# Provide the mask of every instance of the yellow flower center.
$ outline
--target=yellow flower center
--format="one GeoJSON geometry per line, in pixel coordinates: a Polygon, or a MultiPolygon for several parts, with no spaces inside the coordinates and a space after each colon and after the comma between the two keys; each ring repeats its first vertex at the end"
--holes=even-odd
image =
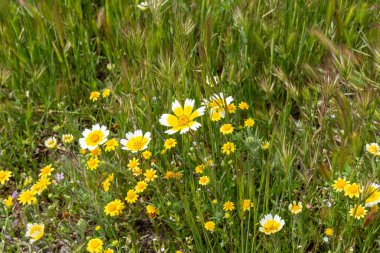
{"type": "Polygon", "coordinates": [[[276,222],[278,221],[271,220],[269,221],[263,226],[266,232],[271,233],[278,231],[280,228],[280,223],[276,222]]]}
{"type": "Polygon", "coordinates": [[[190,121],[189,117],[185,115],[182,115],[178,117],[178,126],[181,127],[187,126],[190,121]]]}
{"type": "Polygon", "coordinates": [[[101,141],[102,139],[103,141],[104,136],[103,132],[99,130],[95,130],[89,134],[85,140],[86,144],[89,146],[94,146],[98,145],[101,141]]]}
{"type": "Polygon", "coordinates": [[[148,141],[148,139],[142,136],[138,136],[140,137],[132,137],[128,143],[127,142],[127,146],[130,150],[134,151],[138,151],[142,149],[146,144],[148,141]]]}

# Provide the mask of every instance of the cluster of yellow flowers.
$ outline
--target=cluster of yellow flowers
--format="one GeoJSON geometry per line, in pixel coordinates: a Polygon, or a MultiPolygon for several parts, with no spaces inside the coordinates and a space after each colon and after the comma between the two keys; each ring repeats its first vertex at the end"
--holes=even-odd
{"type": "Polygon", "coordinates": [[[92,91],[90,94],[90,100],[94,102],[98,100],[102,94],[103,99],[104,98],[108,97],[111,93],[111,90],[108,88],[107,88],[103,90],[101,94],[99,91],[92,91]]]}

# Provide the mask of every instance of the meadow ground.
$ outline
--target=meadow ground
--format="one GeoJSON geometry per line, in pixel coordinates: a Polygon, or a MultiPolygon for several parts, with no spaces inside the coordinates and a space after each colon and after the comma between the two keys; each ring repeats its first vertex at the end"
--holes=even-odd
{"type": "Polygon", "coordinates": [[[380,252],[380,221],[378,207],[380,200],[379,136],[380,122],[379,98],[380,66],[380,3],[376,0],[249,0],[196,0],[192,1],[152,0],[144,3],[128,0],[68,0],[50,1],[28,0],[1,0],[0,8],[0,252],[327,252],[380,252]]]}

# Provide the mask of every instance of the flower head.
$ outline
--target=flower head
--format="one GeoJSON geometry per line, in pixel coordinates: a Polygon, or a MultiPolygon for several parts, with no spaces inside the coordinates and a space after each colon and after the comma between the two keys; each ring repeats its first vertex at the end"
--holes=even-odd
{"type": "Polygon", "coordinates": [[[147,182],[151,182],[155,180],[158,176],[156,174],[156,170],[152,169],[148,169],[150,170],[145,170],[147,171],[143,174],[145,177],[145,181],[147,182]]]}
{"type": "Polygon", "coordinates": [[[172,110],[175,115],[169,114],[163,114],[159,121],[161,125],[167,126],[172,128],[164,132],[170,134],[176,133],[176,132],[180,131],[180,135],[181,134],[185,133],[191,129],[195,131],[202,125],[194,120],[198,117],[204,114],[205,107],[201,107],[194,111],[193,110],[194,105],[195,101],[191,99],[185,99],[185,103],[183,108],[180,103],[176,99],[172,104],[172,110]]]}
{"type": "Polygon", "coordinates": [[[98,158],[99,157],[94,156],[96,157],[92,157],[87,161],[87,165],[88,169],[93,170],[97,169],[99,167],[100,161],[98,158]]]}
{"type": "Polygon", "coordinates": [[[47,148],[49,149],[53,149],[57,148],[58,143],[56,138],[54,137],[49,137],[44,143],[47,148]]]}
{"type": "Polygon", "coordinates": [[[105,144],[105,151],[107,151],[107,152],[115,150],[117,146],[118,148],[119,144],[117,140],[113,138],[113,139],[108,140],[105,144]]]}
{"type": "Polygon", "coordinates": [[[61,139],[63,140],[61,141],[65,144],[71,144],[74,140],[74,138],[72,134],[63,134],[61,139]]]}
{"type": "Polygon", "coordinates": [[[288,207],[290,211],[290,212],[296,215],[302,212],[302,207],[303,207],[301,202],[296,203],[296,201],[292,201],[294,202],[291,205],[290,203],[288,207]]]}
{"type": "Polygon", "coordinates": [[[220,132],[224,135],[231,134],[234,130],[234,126],[233,128],[232,124],[225,124],[220,127],[220,132]]]}
{"type": "Polygon", "coordinates": [[[31,190],[23,190],[18,197],[18,199],[22,205],[31,204],[35,204],[37,203],[37,199],[35,197],[35,192],[31,190]]]}
{"type": "Polygon", "coordinates": [[[349,211],[350,216],[352,216],[356,219],[358,219],[358,220],[362,218],[366,215],[367,211],[363,206],[359,205],[355,205],[354,207],[350,209],[350,213],[349,211]]]}
{"type": "Polygon", "coordinates": [[[224,211],[233,211],[235,208],[234,203],[230,201],[228,201],[224,203],[223,208],[224,211]]]}
{"type": "Polygon", "coordinates": [[[195,172],[198,174],[202,174],[204,171],[205,166],[202,164],[197,166],[196,165],[195,172]]]}
{"type": "Polygon", "coordinates": [[[128,166],[129,170],[133,170],[137,168],[139,168],[139,160],[134,157],[133,159],[132,157],[132,159],[128,161],[127,168],[128,166]]]}
{"type": "Polygon", "coordinates": [[[0,182],[3,186],[5,183],[5,182],[9,181],[12,176],[12,172],[7,170],[1,170],[0,173],[0,182]]]}
{"type": "Polygon", "coordinates": [[[159,210],[155,207],[151,205],[148,205],[146,208],[146,212],[150,218],[154,218],[155,217],[159,214],[159,210]]]}
{"type": "Polygon", "coordinates": [[[230,96],[226,98],[224,98],[224,94],[222,93],[218,93],[220,94],[213,94],[209,99],[209,100],[204,99],[204,100],[203,104],[207,106],[207,107],[210,111],[210,117],[212,121],[219,121],[220,119],[225,117],[225,107],[231,113],[235,112],[236,108],[236,106],[230,106],[233,100],[234,99],[230,96]]]}
{"type": "Polygon", "coordinates": [[[270,143],[267,141],[265,141],[261,143],[261,149],[266,150],[268,150],[270,146],[270,143]]]}
{"type": "Polygon", "coordinates": [[[13,205],[13,200],[12,196],[8,196],[8,198],[4,199],[3,202],[5,206],[10,207],[13,205]]]}
{"type": "Polygon", "coordinates": [[[147,150],[143,152],[141,156],[143,157],[141,158],[144,158],[146,160],[150,159],[150,158],[152,155],[153,154],[149,151],[147,150]]]}
{"type": "Polygon", "coordinates": [[[278,214],[273,217],[272,214],[268,214],[264,216],[264,217],[260,222],[261,226],[259,229],[259,230],[267,235],[269,235],[277,232],[281,230],[285,223],[278,214]]]}
{"type": "Polygon", "coordinates": [[[240,102],[242,103],[239,103],[238,107],[242,110],[248,110],[249,106],[248,103],[244,102],[240,102]]]}
{"type": "Polygon", "coordinates": [[[82,149],[87,149],[92,150],[96,149],[99,145],[101,145],[107,141],[107,138],[109,134],[109,132],[105,126],[101,126],[98,124],[94,125],[93,125],[91,131],[90,129],[86,129],[82,132],[83,138],[79,138],[79,143],[82,149]]]}
{"type": "Polygon", "coordinates": [[[215,227],[215,223],[212,221],[207,221],[204,226],[206,230],[211,231],[211,232],[214,231],[215,227]]]}
{"type": "Polygon", "coordinates": [[[349,184],[349,181],[345,181],[347,180],[344,178],[337,178],[339,179],[335,180],[333,185],[332,186],[334,190],[338,192],[342,192],[344,190],[345,186],[349,184]]]}
{"type": "Polygon", "coordinates": [[[365,193],[366,198],[365,201],[365,206],[367,207],[371,207],[379,203],[380,203],[380,185],[373,183],[366,188],[365,193]]]}
{"type": "Polygon", "coordinates": [[[253,202],[252,204],[250,199],[244,199],[243,202],[243,206],[242,204],[243,211],[249,211],[252,206],[253,208],[253,202]]]}
{"type": "Polygon", "coordinates": [[[142,2],[137,5],[137,6],[140,10],[145,11],[149,6],[147,2],[142,2]]]}
{"type": "Polygon", "coordinates": [[[102,253],[103,249],[103,242],[102,240],[98,238],[94,238],[89,241],[87,245],[87,251],[91,253],[102,253]]]}
{"type": "Polygon", "coordinates": [[[39,175],[39,177],[44,178],[49,177],[54,170],[54,167],[53,169],[52,164],[48,164],[50,165],[45,166],[42,168],[41,169],[39,175]]]}
{"type": "Polygon", "coordinates": [[[199,184],[204,185],[205,185],[209,184],[210,180],[208,176],[202,176],[201,178],[200,176],[199,183],[199,184]]]}
{"type": "Polygon", "coordinates": [[[362,191],[360,187],[360,186],[355,183],[351,184],[347,184],[344,188],[344,192],[345,191],[344,195],[350,197],[348,198],[359,197],[359,195],[362,191]]]}
{"type": "Polygon", "coordinates": [[[228,142],[224,144],[223,143],[222,152],[223,153],[227,154],[225,155],[230,155],[230,154],[235,152],[235,147],[234,143],[230,142],[228,142]]]}
{"type": "Polygon", "coordinates": [[[110,202],[105,206],[104,211],[107,214],[105,215],[116,216],[120,215],[125,207],[124,203],[119,200],[120,199],[113,200],[115,201],[110,202]]]}
{"type": "Polygon", "coordinates": [[[42,238],[44,234],[44,224],[42,224],[32,223],[34,224],[28,223],[27,226],[26,236],[31,238],[30,241],[30,243],[32,243],[42,238]]]}
{"type": "Polygon", "coordinates": [[[330,237],[333,236],[334,232],[335,231],[331,228],[326,228],[324,231],[325,235],[330,237]]]}
{"type": "Polygon", "coordinates": [[[134,190],[129,190],[127,193],[127,195],[125,199],[128,203],[132,204],[136,202],[138,198],[138,193],[134,190]]]}
{"type": "Polygon", "coordinates": [[[97,101],[100,96],[100,92],[96,91],[92,91],[90,94],[90,98],[89,99],[94,102],[97,101]]]}
{"type": "Polygon", "coordinates": [[[245,120],[244,123],[244,127],[248,128],[252,127],[255,123],[254,119],[250,118],[249,118],[245,120]]]}
{"type": "Polygon", "coordinates": [[[111,92],[112,91],[108,88],[107,88],[105,89],[104,89],[102,93],[102,97],[105,98],[109,96],[111,92]]]}
{"type": "Polygon", "coordinates": [[[177,143],[175,139],[171,138],[167,139],[166,138],[164,145],[165,149],[167,150],[172,148],[176,146],[177,143]]]}
{"type": "Polygon", "coordinates": [[[135,187],[135,191],[138,193],[144,192],[148,185],[145,181],[141,181],[137,182],[137,183],[135,187]]]}
{"type": "Polygon", "coordinates": [[[49,185],[51,185],[50,178],[44,177],[43,177],[39,179],[31,188],[32,191],[37,194],[41,194],[44,190],[46,190],[49,185]]]}
{"type": "Polygon", "coordinates": [[[378,144],[376,143],[372,143],[370,144],[366,144],[366,148],[367,152],[368,152],[373,155],[376,156],[380,156],[380,148],[378,144]]]}
{"type": "Polygon", "coordinates": [[[133,133],[129,131],[126,135],[126,139],[121,139],[120,142],[124,147],[122,147],[122,149],[131,151],[135,153],[139,151],[144,150],[147,148],[151,138],[150,139],[151,134],[150,132],[146,132],[143,136],[143,134],[141,130],[137,130],[133,133]]]}

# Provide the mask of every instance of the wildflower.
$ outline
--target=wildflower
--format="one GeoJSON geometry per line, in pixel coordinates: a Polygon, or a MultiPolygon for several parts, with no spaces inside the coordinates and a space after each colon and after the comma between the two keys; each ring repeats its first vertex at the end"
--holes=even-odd
{"type": "Polygon", "coordinates": [[[249,106],[246,102],[242,102],[240,103],[239,103],[238,107],[242,110],[248,110],[249,106]]]}
{"type": "Polygon", "coordinates": [[[182,172],[176,172],[175,174],[174,172],[174,177],[175,179],[179,179],[182,178],[182,172]]]}
{"type": "Polygon", "coordinates": [[[100,227],[99,225],[95,227],[95,231],[99,231],[101,229],[101,225],[100,227]]]}
{"type": "Polygon", "coordinates": [[[350,209],[350,216],[354,216],[354,218],[359,220],[360,219],[364,217],[366,215],[367,211],[363,206],[359,205],[355,205],[354,207],[350,209]]]}
{"type": "Polygon", "coordinates": [[[242,204],[243,208],[243,211],[249,211],[250,208],[253,207],[253,203],[250,202],[252,201],[248,199],[244,199],[243,202],[243,206],[242,204]]]}
{"type": "Polygon", "coordinates": [[[223,93],[219,93],[219,95],[217,94],[212,95],[208,100],[205,99],[203,103],[205,105],[210,109],[210,116],[212,121],[219,121],[220,119],[225,117],[225,108],[227,108],[229,112],[233,113],[236,108],[234,105],[229,107],[233,100],[234,99],[230,96],[226,98],[225,99],[223,93]]]}
{"type": "Polygon", "coordinates": [[[205,185],[209,184],[210,180],[208,176],[202,176],[201,178],[200,176],[199,183],[199,184],[204,185],[205,185]]]}
{"type": "Polygon", "coordinates": [[[137,182],[137,183],[135,187],[135,191],[138,193],[145,191],[146,187],[147,189],[148,184],[144,181],[141,181],[137,182]]]}
{"type": "Polygon", "coordinates": [[[31,204],[35,204],[37,203],[37,199],[35,197],[35,192],[31,190],[25,190],[21,192],[18,198],[18,199],[22,205],[31,204]]]}
{"type": "Polygon", "coordinates": [[[380,185],[373,183],[366,188],[365,195],[368,196],[365,200],[365,205],[366,207],[370,207],[380,203],[380,185]]]}
{"type": "Polygon", "coordinates": [[[324,231],[325,235],[330,237],[333,236],[334,232],[335,231],[331,228],[326,228],[324,231]]]}
{"type": "Polygon", "coordinates": [[[196,165],[195,172],[198,174],[202,174],[204,171],[204,167],[206,166],[202,165],[198,165],[197,167],[196,165]]]}
{"type": "Polygon", "coordinates": [[[142,174],[142,169],[138,167],[137,167],[133,169],[132,172],[133,176],[137,177],[138,176],[142,174]]]}
{"type": "Polygon", "coordinates": [[[135,158],[134,158],[130,160],[129,159],[127,166],[129,169],[130,170],[134,170],[132,169],[138,168],[139,164],[139,160],[135,158]]]}
{"type": "Polygon", "coordinates": [[[153,206],[152,205],[148,205],[146,208],[146,212],[150,218],[154,218],[155,216],[159,214],[159,210],[153,206]]]}
{"type": "Polygon", "coordinates": [[[90,129],[86,129],[82,132],[83,138],[79,138],[79,143],[82,149],[87,149],[91,150],[95,149],[100,145],[101,145],[107,141],[107,138],[109,134],[109,132],[105,126],[100,126],[99,124],[94,124],[96,125],[93,125],[91,131],[90,129]]]}
{"type": "Polygon", "coordinates": [[[53,149],[57,148],[58,143],[56,138],[55,137],[51,137],[44,141],[45,146],[49,149],[53,149]]]}
{"type": "Polygon", "coordinates": [[[360,186],[355,183],[351,184],[347,184],[344,188],[345,194],[343,195],[348,196],[350,197],[348,198],[358,197],[361,192],[361,190],[360,186]]]}
{"type": "Polygon", "coordinates": [[[380,148],[378,144],[376,143],[372,143],[370,144],[366,144],[366,148],[367,152],[368,152],[373,155],[378,156],[380,156],[380,148]]]}
{"type": "Polygon", "coordinates": [[[65,144],[71,144],[74,140],[74,138],[72,134],[63,134],[62,137],[62,142],[65,144]]]}
{"type": "Polygon", "coordinates": [[[127,195],[125,199],[127,202],[131,204],[135,203],[138,197],[138,195],[136,191],[134,190],[129,190],[127,193],[127,195]]]}
{"type": "Polygon", "coordinates": [[[224,112],[220,109],[217,109],[212,112],[210,117],[211,121],[216,121],[214,122],[220,121],[223,117],[224,114],[221,112],[224,112]]]}
{"type": "Polygon", "coordinates": [[[26,178],[23,184],[24,188],[25,187],[30,184],[33,180],[30,176],[26,178]]]}
{"type": "Polygon", "coordinates": [[[4,205],[8,207],[11,207],[13,204],[13,200],[12,196],[8,196],[8,198],[3,200],[4,205]]]}
{"type": "Polygon", "coordinates": [[[215,227],[215,223],[212,221],[207,221],[204,226],[206,230],[211,231],[211,232],[214,231],[215,227]]]}
{"type": "Polygon", "coordinates": [[[107,215],[113,216],[117,216],[121,214],[124,208],[125,208],[124,203],[121,202],[121,200],[117,199],[111,202],[110,202],[105,206],[104,211],[106,214],[107,215]]]}
{"type": "Polygon", "coordinates": [[[302,207],[303,207],[301,202],[297,202],[299,203],[297,205],[296,201],[292,201],[294,202],[291,205],[290,203],[288,207],[290,211],[290,212],[296,215],[302,212],[302,207]]]}
{"type": "Polygon", "coordinates": [[[251,127],[255,124],[255,123],[254,119],[250,118],[249,118],[245,120],[244,123],[244,127],[250,128],[251,127]]]}
{"type": "Polygon", "coordinates": [[[264,216],[264,217],[260,222],[261,226],[259,229],[259,230],[267,235],[269,235],[273,233],[275,233],[281,230],[285,223],[278,214],[273,217],[272,214],[268,214],[264,216]]]}
{"type": "Polygon", "coordinates": [[[54,171],[54,169],[50,163],[49,165],[43,167],[43,169],[42,167],[38,176],[42,178],[45,178],[50,176],[52,171],[54,171]]]}
{"type": "Polygon", "coordinates": [[[235,152],[235,147],[234,143],[230,142],[228,142],[224,144],[223,143],[222,152],[223,153],[227,154],[225,155],[230,155],[230,154],[235,152]]]}
{"type": "Polygon", "coordinates": [[[154,181],[158,176],[156,174],[156,170],[152,169],[148,169],[150,170],[145,170],[147,171],[143,174],[145,177],[145,181],[148,182],[154,181]]]}
{"type": "Polygon", "coordinates": [[[30,241],[30,243],[32,243],[42,238],[44,234],[44,224],[32,223],[34,224],[28,223],[27,226],[26,236],[31,238],[30,241]]]}
{"type": "Polygon", "coordinates": [[[107,248],[107,249],[102,252],[105,253],[114,253],[114,250],[113,250],[109,248],[107,248]]]}
{"type": "Polygon", "coordinates": [[[109,96],[111,92],[112,91],[108,88],[107,88],[105,89],[104,89],[102,93],[102,97],[105,98],[109,96]]]}
{"type": "Polygon", "coordinates": [[[213,199],[212,202],[212,204],[216,205],[218,203],[217,199],[213,199]]]}
{"type": "Polygon", "coordinates": [[[98,158],[99,157],[92,157],[87,161],[87,165],[88,169],[93,170],[97,169],[99,165],[100,161],[98,158]]]}
{"type": "Polygon", "coordinates": [[[170,138],[166,140],[165,141],[164,146],[166,150],[170,149],[176,146],[177,143],[175,139],[171,138],[170,138]]]}
{"type": "Polygon", "coordinates": [[[62,173],[57,173],[56,176],[56,181],[58,182],[64,179],[64,174],[62,173]]]}
{"type": "Polygon", "coordinates": [[[150,137],[151,133],[147,132],[143,135],[141,130],[137,130],[133,133],[129,132],[125,135],[127,139],[121,139],[120,142],[124,147],[122,147],[122,149],[131,151],[134,153],[146,149],[151,139],[150,137]]]}
{"type": "Polygon", "coordinates": [[[94,102],[97,101],[100,96],[100,92],[96,91],[92,91],[90,94],[90,100],[94,102]]]}
{"type": "Polygon", "coordinates": [[[342,192],[344,190],[345,186],[349,184],[349,181],[345,181],[347,180],[344,178],[337,178],[339,179],[335,180],[333,185],[332,186],[334,190],[338,192],[342,192]]]}
{"type": "Polygon", "coordinates": [[[119,144],[117,140],[113,138],[113,139],[108,140],[105,144],[105,151],[109,152],[110,151],[114,151],[116,148],[117,146],[118,148],[119,144]]]}
{"type": "Polygon", "coordinates": [[[117,240],[113,240],[112,242],[112,246],[116,247],[119,243],[119,241],[117,240]]]}
{"type": "Polygon", "coordinates": [[[80,151],[81,154],[84,155],[86,154],[86,150],[81,148],[80,151]]]}
{"type": "Polygon", "coordinates": [[[137,5],[137,6],[140,10],[145,11],[149,6],[147,2],[142,2],[137,5]]]}
{"type": "Polygon", "coordinates": [[[90,150],[90,154],[94,157],[98,157],[101,153],[101,150],[99,146],[98,147],[92,150],[90,150]]]}
{"type": "Polygon", "coordinates": [[[153,154],[149,151],[147,150],[143,152],[141,156],[146,160],[150,159],[150,158],[152,155],[153,154]]]}
{"type": "Polygon", "coordinates": [[[171,179],[175,178],[175,173],[172,171],[167,171],[165,175],[165,179],[171,179]]]}
{"type": "Polygon", "coordinates": [[[12,172],[7,170],[1,170],[0,173],[0,182],[3,186],[5,183],[5,182],[9,181],[12,176],[12,172]]]}
{"type": "Polygon", "coordinates": [[[91,253],[102,253],[103,249],[103,241],[100,239],[99,238],[95,238],[90,240],[87,245],[87,251],[91,253]]]}
{"type": "Polygon", "coordinates": [[[230,216],[230,213],[226,212],[224,216],[226,219],[230,218],[231,214],[230,216]]]}
{"type": "Polygon", "coordinates": [[[261,143],[261,148],[264,150],[268,150],[270,146],[270,145],[268,141],[265,141],[261,143]]]}
{"type": "Polygon", "coordinates": [[[161,125],[167,126],[172,128],[164,132],[170,134],[176,133],[176,132],[180,131],[180,135],[181,134],[185,133],[191,129],[195,131],[202,125],[194,120],[194,119],[204,114],[205,107],[201,107],[194,111],[193,110],[194,105],[195,101],[191,99],[185,99],[184,109],[176,99],[172,104],[172,110],[175,115],[169,114],[163,114],[159,121],[161,125]]]}
{"type": "Polygon", "coordinates": [[[110,187],[111,182],[114,180],[114,174],[112,174],[114,173],[110,174],[102,184],[103,190],[106,192],[108,192],[110,187]]]}
{"type": "Polygon", "coordinates": [[[113,68],[114,70],[115,64],[109,63],[106,65],[107,69],[111,71],[113,68]]]}
{"type": "Polygon", "coordinates": [[[232,124],[225,124],[220,127],[220,132],[224,135],[231,134],[234,130],[234,126],[233,128],[232,124]]]}
{"type": "Polygon", "coordinates": [[[227,111],[232,114],[236,112],[236,105],[235,107],[234,103],[230,103],[232,104],[227,105],[227,111]]]}
{"type": "Polygon", "coordinates": [[[50,178],[40,178],[31,188],[31,190],[37,194],[41,194],[50,184],[51,186],[50,178]]]}
{"type": "Polygon", "coordinates": [[[223,208],[224,211],[233,211],[235,208],[234,203],[230,201],[228,201],[224,203],[223,208]]]}

